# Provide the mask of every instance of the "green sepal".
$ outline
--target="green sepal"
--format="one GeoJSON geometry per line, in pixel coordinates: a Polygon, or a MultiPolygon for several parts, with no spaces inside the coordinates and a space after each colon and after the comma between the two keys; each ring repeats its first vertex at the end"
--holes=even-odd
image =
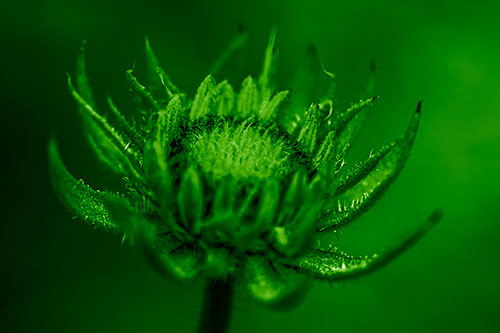
{"type": "Polygon", "coordinates": [[[178,196],[179,211],[181,216],[181,221],[188,230],[192,229],[193,225],[200,223],[204,212],[203,193],[201,178],[198,173],[193,167],[189,167],[183,174],[181,180],[178,196]]]}
{"type": "Polygon", "coordinates": [[[157,260],[157,264],[161,264],[162,272],[165,276],[173,278],[177,280],[190,280],[199,276],[202,266],[203,268],[204,259],[201,250],[191,248],[188,244],[178,245],[173,239],[169,239],[166,237],[162,237],[157,245],[157,255],[152,260],[157,260]]]}
{"type": "Polygon", "coordinates": [[[258,81],[261,93],[261,101],[267,100],[270,98],[273,92],[273,88],[271,84],[271,80],[276,68],[277,51],[275,48],[275,44],[277,32],[277,28],[274,27],[271,31],[269,38],[268,44],[265,53],[261,73],[258,81]]]}
{"type": "Polygon", "coordinates": [[[246,118],[251,115],[255,114],[259,107],[259,93],[256,85],[253,78],[249,75],[242,83],[240,92],[237,99],[237,115],[242,118],[246,118]]]}
{"type": "MultiPolygon", "coordinates": [[[[396,141],[385,155],[377,161],[377,158],[367,162],[368,167],[365,169],[361,168],[361,172],[365,172],[367,174],[354,185],[350,182],[343,183],[348,185],[341,185],[340,189],[342,193],[332,199],[331,209],[324,214],[320,221],[318,231],[322,231],[332,229],[336,229],[347,224],[364,212],[383,195],[388,188],[400,173],[410,153],[417,131],[420,120],[420,114],[421,102],[417,108],[404,135],[396,141]]],[[[354,181],[360,176],[351,176],[354,181]]]]}
{"type": "Polygon", "coordinates": [[[135,99],[143,110],[146,111],[146,115],[148,116],[157,112],[161,109],[161,107],[148,89],[139,82],[134,73],[134,69],[130,69],[126,71],[126,77],[130,87],[130,91],[135,99]]]}
{"type": "Polygon", "coordinates": [[[86,71],[85,52],[85,47],[86,41],[83,41],[80,51],[77,58],[76,75],[76,83],[80,94],[85,101],[94,109],[96,105],[94,101],[93,94],[91,89],[86,71]]]}
{"type": "Polygon", "coordinates": [[[222,116],[227,116],[232,114],[233,107],[235,102],[235,94],[233,89],[231,85],[230,85],[227,80],[218,84],[216,88],[216,93],[214,105],[213,109],[215,114],[222,116]]]}
{"type": "Polygon", "coordinates": [[[307,195],[307,175],[305,171],[301,168],[295,172],[292,178],[289,186],[284,196],[280,206],[279,213],[277,221],[277,226],[283,226],[291,222],[296,213],[299,208],[303,203],[307,195]]]}
{"type": "Polygon", "coordinates": [[[183,108],[181,99],[179,95],[175,95],[168,104],[165,110],[159,111],[156,125],[154,133],[154,140],[161,146],[164,151],[165,160],[170,152],[170,146],[172,142],[177,135],[179,130],[179,122],[183,108]]]}
{"type": "Polygon", "coordinates": [[[331,160],[329,159],[334,155],[335,149],[335,132],[330,130],[326,135],[320,145],[315,154],[312,162],[315,169],[319,168],[331,160]]]}
{"type": "Polygon", "coordinates": [[[145,39],[146,63],[148,79],[148,83],[150,87],[152,93],[160,98],[167,101],[177,94],[181,93],[175,84],[171,80],[164,70],[160,66],[156,56],[151,48],[150,43],[147,36],[145,39]]]}
{"type": "Polygon", "coordinates": [[[351,120],[367,108],[373,105],[373,104],[378,98],[377,96],[362,100],[357,103],[353,103],[346,111],[334,117],[332,124],[333,129],[338,133],[340,133],[344,130],[351,120]]]}
{"type": "Polygon", "coordinates": [[[318,140],[318,134],[320,119],[320,112],[318,104],[311,104],[308,109],[305,115],[306,118],[301,126],[302,127],[298,135],[297,140],[301,144],[305,151],[312,156],[314,154],[318,140]]]}
{"type": "Polygon", "coordinates": [[[215,80],[210,73],[202,82],[197,90],[196,94],[192,103],[190,113],[190,119],[195,120],[206,115],[210,113],[212,105],[214,101],[216,92],[216,84],[215,80]]]}
{"type": "Polygon", "coordinates": [[[78,180],[73,177],[67,169],[60,157],[55,140],[51,139],[48,145],[49,171],[52,186],[57,196],[76,217],[97,228],[108,230],[116,229],[116,225],[109,212],[103,192],[98,191],[85,184],[82,180],[78,180]]]}
{"type": "Polygon", "coordinates": [[[144,242],[151,244],[153,243],[156,236],[156,227],[135,207],[125,198],[107,193],[104,196],[112,219],[124,234],[124,239],[132,244],[138,242],[141,246],[145,246],[144,242]]]}
{"type": "Polygon", "coordinates": [[[394,246],[390,247],[378,254],[360,257],[353,257],[335,248],[328,250],[314,250],[313,252],[294,262],[290,262],[287,266],[296,270],[297,272],[309,275],[315,278],[333,281],[337,281],[357,278],[375,271],[389,263],[403,253],[412,246],[426,234],[442,217],[442,212],[436,209],[427,220],[410,235],[394,246]]]}
{"type": "Polygon", "coordinates": [[[306,276],[295,273],[293,270],[285,268],[281,265],[277,263],[273,263],[267,258],[256,255],[248,257],[244,265],[243,272],[250,295],[260,303],[274,310],[289,310],[297,306],[303,301],[310,286],[311,282],[306,276]]]}
{"type": "Polygon", "coordinates": [[[235,205],[237,193],[237,187],[230,176],[227,176],[217,181],[215,188],[215,192],[210,209],[210,213],[209,217],[195,224],[193,229],[193,233],[202,235],[202,238],[210,243],[216,243],[229,241],[235,227],[239,222],[238,217],[235,211],[235,205]]]}
{"type": "Polygon", "coordinates": [[[121,176],[125,176],[142,183],[142,176],[140,173],[138,164],[133,160],[131,161],[127,155],[115,145],[108,135],[90,119],[84,117],[83,122],[84,126],[90,145],[99,159],[112,171],[121,176]]]}
{"type": "Polygon", "coordinates": [[[111,111],[118,123],[118,130],[122,131],[129,138],[131,143],[137,150],[142,151],[143,147],[145,143],[145,139],[141,133],[134,128],[118,109],[111,98],[112,97],[107,97],[107,102],[109,107],[111,111]]]}
{"type": "Polygon", "coordinates": [[[68,87],[72,95],[78,104],[80,112],[82,113],[82,115],[87,117],[93,122],[117,145],[121,148],[125,149],[127,145],[126,141],[108,122],[104,117],[97,113],[93,107],[78,93],[72,84],[71,78],[68,74],[68,87]]]}
{"type": "Polygon", "coordinates": [[[259,119],[265,122],[277,116],[277,112],[279,107],[287,97],[290,91],[286,90],[278,93],[269,101],[263,101],[262,105],[259,112],[259,119]]]}
{"type": "Polygon", "coordinates": [[[270,179],[266,181],[262,188],[258,210],[257,215],[255,219],[255,223],[256,227],[260,230],[269,230],[274,223],[276,218],[280,199],[280,186],[279,182],[270,179]]]}
{"type": "Polygon", "coordinates": [[[143,167],[148,177],[149,184],[159,205],[159,212],[162,219],[174,235],[184,234],[183,230],[177,223],[172,213],[174,204],[176,204],[174,195],[172,174],[167,161],[171,148],[170,145],[177,133],[179,124],[178,123],[182,107],[180,98],[177,94],[169,102],[165,110],[161,110],[157,115],[156,122],[144,150],[144,160],[143,167]]]}
{"type": "Polygon", "coordinates": [[[302,255],[311,247],[313,240],[315,225],[323,204],[323,198],[325,193],[326,183],[322,177],[318,175],[302,190],[306,193],[301,203],[296,203],[298,209],[290,222],[283,226],[279,226],[274,228],[275,238],[273,246],[280,253],[287,257],[296,257],[302,255]]]}
{"type": "Polygon", "coordinates": [[[333,197],[341,194],[348,190],[357,184],[361,181],[377,168],[380,162],[387,154],[391,152],[394,147],[395,143],[391,144],[383,147],[375,154],[370,153],[368,159],[358,164],[351,169],[343,176],[340,179],[337,183],[332,184],[331,188],[333,193],[333,197]]]}

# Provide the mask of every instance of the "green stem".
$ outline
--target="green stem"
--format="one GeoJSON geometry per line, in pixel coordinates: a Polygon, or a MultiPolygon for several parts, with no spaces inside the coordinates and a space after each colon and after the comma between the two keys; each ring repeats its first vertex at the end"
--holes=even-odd
{"type": "Polygon", "coordinates": [[[208,281],[206,287],[204,298],[201,311],[198,329],[198,333],[224,333],[228,331],[230,319],[232,311],[232,300],[233,290],[231,280],[216,280],[214,281],[208,281]]]}

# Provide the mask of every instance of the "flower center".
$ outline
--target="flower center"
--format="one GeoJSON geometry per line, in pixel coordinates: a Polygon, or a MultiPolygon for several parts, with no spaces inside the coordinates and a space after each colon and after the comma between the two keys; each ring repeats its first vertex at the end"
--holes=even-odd
{"type": "Polygon", "coordinates": [[[213,127],[201,130],[192,141],[189,158],[191,162],[198,165],[205,174],[210,174],[213,179],[219,179],[229,175],[236,179],[246,180],[251,179],[262,179],[275,176],[279,176],[289,171],[290,165],[287,152],[284,144],[279,138],[273,137],[264,129],[254,124],[247,123],[235,124],[231,122],[223,122],[213,127]]]}

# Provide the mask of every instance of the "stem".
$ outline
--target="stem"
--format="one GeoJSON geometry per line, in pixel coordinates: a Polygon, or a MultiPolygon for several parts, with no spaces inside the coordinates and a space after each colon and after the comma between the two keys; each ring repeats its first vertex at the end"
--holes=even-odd
{"type": "Polygon", "coordinates": [[[232,300],[233,290],[231,281],[229,280],[220,280],[208,281],[206,287],[200,317],[198,329],[198,333],[224,333],[228,331],[232,308],[232,300]]]}

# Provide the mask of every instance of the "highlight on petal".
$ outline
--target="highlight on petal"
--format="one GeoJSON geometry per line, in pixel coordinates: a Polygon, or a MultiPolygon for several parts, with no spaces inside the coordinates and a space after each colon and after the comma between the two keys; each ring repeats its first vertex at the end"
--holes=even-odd
{"type": "Polygon", "coordinates": [[[115,229],[116,225],[111,216],[107,207],[104,193],[93,189],[89,186],[83,183],[83,181],[75,179],[66,168],[60,157],[55,140],[51,139],[48,146],[49,165],[49,169],[52,185],[58,197],[76,217],[96,227],[108,230],[115,229]]]}

